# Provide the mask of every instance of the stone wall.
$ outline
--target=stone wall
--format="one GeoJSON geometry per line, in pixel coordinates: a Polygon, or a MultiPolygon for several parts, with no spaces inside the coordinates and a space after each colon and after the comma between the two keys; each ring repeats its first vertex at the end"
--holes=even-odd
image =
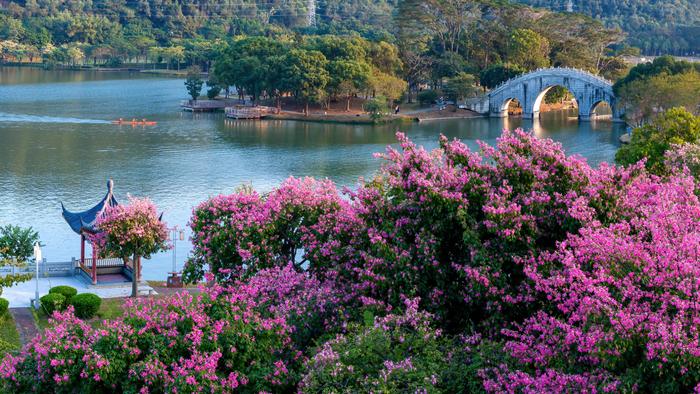
{"type": "MultiPolygon", "coordinates": [[[[44,259],[39,265],[39,277],[50,277],[73,276],[75,273],[75,261],[59,262],[48,262],[44,259]]],[[[0,266],[0,277],[15,273],[26,273],[35,274],[36,270],[36,265],[32,262],[22,267],[4,266],[0,266]]]]}

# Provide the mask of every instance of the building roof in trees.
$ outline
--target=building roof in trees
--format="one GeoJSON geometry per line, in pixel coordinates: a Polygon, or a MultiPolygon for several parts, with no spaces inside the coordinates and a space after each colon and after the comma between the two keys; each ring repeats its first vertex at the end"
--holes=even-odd
{"type": "Polygon", "coordinates": [[[96,205],[86,211],[78,212],[71,212],[66,209],[61,201],[62,215],[73,231],[78,234],[89,233],[94,233],[95,231],[94,225],[97,217],[107,206],[116,206],[118,203],[113,194],[113,181],[110,179],[107,183],[107,192],[103,199],[96,205]]]}

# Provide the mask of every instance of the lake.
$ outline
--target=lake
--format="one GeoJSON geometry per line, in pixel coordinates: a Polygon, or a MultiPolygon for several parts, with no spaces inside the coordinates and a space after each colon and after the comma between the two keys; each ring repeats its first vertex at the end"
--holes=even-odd
{"type": "MultiPolygon", "coordinates": [[[[117,198],[124,201],[127,194],[150,197],[163,211],[168,225],[185,227],[194,206],[212,195],[231,192],[244,182],[263,192],[269,190],[290,176],[326,177],[343,186],[354,186],[359,176],[370,177],[381,164],[372,154],[395,142],[396,126],[341,125],[287,121],[229,121],[221,114],[193,114],[180,111],[179,101],[187,98],[182,80],[127,72],[49,71],[32,68],[0,67],[0,225],[11,224],[34,227],[40,234],[46,258],[51,261],[65,261],[80,254],[79,236],[72,232],[61,216],[61,201],[69,210],[78,211],[91,207],[103,197],[108,179],[114,179],[117,198]],[[158,124],[152,127],[113,126],[109,121],[120,118],[156,120],[158,124]]],[[[451,138],[460,138],[474,147],[476,139],[494,143],[503,128],[532,128],[537,136],[551,138],[562,143],[567,153],[583,155],[593,164],[613,160],[624,125],[604,121],[579,123],[571,112],[542,113],[542,119],[535,122],[519,119],[492,119],[482,118],[414,123],[400,127],[415,143],[436,148],[440,132],[451,138]]],[[[164,279],[172,264],[172,251],[154,257],[144,264],[143,274],[146,279],[164,279]]],[[[179,270],[190,248],[189,242],[179,242],[177,252],[179,270]]]]}

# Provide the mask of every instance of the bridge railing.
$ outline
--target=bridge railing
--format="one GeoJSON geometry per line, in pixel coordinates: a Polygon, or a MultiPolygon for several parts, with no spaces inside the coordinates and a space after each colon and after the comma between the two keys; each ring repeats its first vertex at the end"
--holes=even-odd
{"type": "Polygon", "coordinates": [[[546,71],[561,70],[569,71],[578,73],[583,74],[587,76],[609,85],[614,83],[598,75],[596,75],[588,71],[580,69],[568,67],[553,67],[549,68],[539,68],[533,71],[516,76],[505,81],[501,83],[489,92],[494,92],[506,85],[510,84],[518,80],[524,79],[527,77],[531,77],[535,74],[546,71]]]}

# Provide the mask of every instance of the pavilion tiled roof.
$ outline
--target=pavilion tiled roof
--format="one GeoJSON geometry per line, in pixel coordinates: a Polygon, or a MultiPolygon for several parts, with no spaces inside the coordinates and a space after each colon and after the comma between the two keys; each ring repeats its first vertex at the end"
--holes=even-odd
{"type": "Polygon", "coordinates": [[[93,207],[85,211],[79,212],[71,212],[66,209],[61,201],[62,213],[64,218],[74,232],[78,234],[90,233],[94,233],[95,231],[94,225],[98,215],[108,206],[116,206],[118,203],[113,194],[113,181],[110,179],[107,183],[107,193],[99,203],[93,207]]]}

